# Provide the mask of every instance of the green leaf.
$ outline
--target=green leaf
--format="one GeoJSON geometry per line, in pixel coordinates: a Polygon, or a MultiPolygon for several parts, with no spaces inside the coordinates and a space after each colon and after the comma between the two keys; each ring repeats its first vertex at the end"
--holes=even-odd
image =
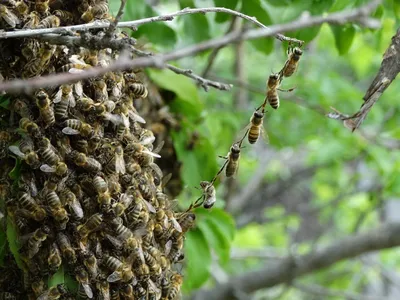
{"type": "Polygon", "coordinates": [[[354,25],[350,24],[342,26],[333,25],[329,25],[335,37],[335,44],[337,49],[339,53],[339,55],[343,55],[347,53],[348,53],[354,39],[356,31],[354,25]]]}
{"type": "Polygon", "coordinates": [[[285,7],[290,5],[293,1],[294,0],[264,0],[264,2],[266,2],[274,6],[279,7],[285,7]]]}
{"type": "MultiPolygon", "coordinates": [[[[196,43],[206,40],[210,38],[209,27],[208,20],[204,14],[189,14],[191,15],[182,16],[181,18],[184,24],[183,30],[185,33],[185,41],[196,43]]],[[[188,7],[195,7],[195,4],[193,0],[179,0],[180,8],[182,9],[188,7]]]]}
{"type": "MultiPolygon", "coordinates": [[[[270,17],[266,10],[264,9],[259,0],[247,0],[242,2],[242,11],[243,13],[255,18],[262,23],[266,25],[271,24],[272,22],[270,17]]],[[[254,48],[263,53],[268,54],[272,52],[274,43],[274,39],[270,37],[268,38],[263,38],[250,41],[254,48]]]]}
{"type": "MultiPolygon", "coordinates": [[[[3,227],[2,230],[0,232],[0,266],[4,266],[4,258],[6,253],[7,245],[7,240],[6,231],[3,230],[3,227]]],[[[3,223],[3,220],[0,221],[3,223]]],[[[0,225],[1,227],[3,224],[0,225]]]]}
{"type": "Polygon", "coordinates": [[[198,228],[202,231],[208,243],[218,256],[222,264],[226,264],[229,260],[230,256],[230,248],[233,241],[235,230],[235,224],[233,218],[223,210],[218,208],[214,208],[209,212],[205,212],[204,210],[200,210],[196,211],[196,215],[202,215],[199,221],[197,224],[198,228]]]}
{"type": "Polygon", "coordinates": [[[52,276],[48,278],[48,287],[50,288],[59,284],[64,284],[65,281],[64,276],[64,269],[62,265],[61,265],[57,272],[52,275],[52,276]]]}
{"type": "Polygon", "coordinates": [[[4,96],[0,97],[0,107],[7,109],[9,108],[10,103],[10,99],[7,97],[4,96]]]}
{"type": "Polygon", "coordinates": [[[186,234],[185,247],[185,260],[187,264],[185,274],[185,278],[183,286],[183,291],[187,292],[193,289],[199,288],[206,282],[210,275],[211,257],[210,249],[208,245],[207,241],[202,232],[198,228],[190,231],[186,234]]]}
{"type": "Polygon", "coordinates": [[[7,228],[6,233],[9,246],[11,253],[12,253],[17,264],[20,269],[23,270],[23,264],[19,251],[20,247],[18,243],[18,238],[16,230],[12,221],[9,216],[8,218],[7,216],[7,228]]]}
{"type": "Polygon", "coordinates": [[[14,180],[14,181],[19,179],[20,178],[21,170],[22,161],[20,159],[16,158],[16,162],[14,168],[12,169],[8,175],[10,179],[14,180]]]}
{"type": "Polygon", "coordinates": [[[64,279],[66,287],[67,287],[70,292],[75,293],[78,291],[78,284],[77,282],[70,274],[66,273],[64,275],[64,279]]]}
{"type": "Polygon", "coordinates": [[[397,19],[400,19],[400,0],[393,0],[393,11],[397,19]]]}
{"type": "Polygon", "coordinates": [[[189,118],[198,118],[202,111],[204,106],[199,97],[197,88],[194,82],[190,79],[182,75],[176,74],[171,71],[167,70],[149,70],[148,73],[151,79],[159,86],[167,90],[172,91],[178,96],[170,105],[173,112],[180,113],[185,116],[189,118]]]}
{"type": "MultiPolygon", "coordinates": [[[[216,7],[222,7],[234,10],[238,5],[239,0],[214,0],[214,3],[216,7]]],[[[215,20],[218,23],[223,23],[227,21],[228,19],[232,18],[232,15],[225,13],[216,13],[215,20]]]]}

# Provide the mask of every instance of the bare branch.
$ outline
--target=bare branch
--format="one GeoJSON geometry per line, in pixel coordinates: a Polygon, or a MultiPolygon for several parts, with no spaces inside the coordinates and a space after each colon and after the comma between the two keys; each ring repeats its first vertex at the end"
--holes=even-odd
{"type": "MultiPolygon", "coordinates": [[[[262,28],[269,29],[255,18],[233,10],[221,7],[211,7],[209,8],[188,8],[169,14],[146,18],[133,21],[119,22],[115,27],[122,28],[126,28],[137,29],[138,26],[154,22],[159,22],[172,21],[177,16],[192,14],[203,14],[212,12],[227,13],[247,20],[262,28]]],[[[35,29],[23,30],[18,30],[7,32],[0,32],[0,39],[9,38],[14,38],[40,36],[44,34],[55,33],[63,34],[72,32],[73,31],[86,31],[90,29],[97,29],[106,28],[112,26],[109,21],[101,20],[103,21],[96,21],[91,23],[54,28],[35,29]]],[[[299,40],[290,38],[277,32],[273,34],[279,41],[289,41],[295,43],[301,44],[304,42],[299,40]]]]}
{"type": "Polygon", "coordinates": [[[400,71],[400,27],[392,38],[392,42],[383,55],[383,60],[377,74],[363,98],[364,102],[358,112],[350,116],[341,113],[334,109],[335,113],[328,114],[328,117],[335,119],[339,119],[344,121],[344,125],[354,132],[361,124],[373,106],[378,100],[383,93],[390,85],[400,71]]]}
{"type": "Polygon", "coordinates": [[[250,293],[260,289],[274,286],[291,280],[318,270],[326,268],[340,261],[352,258],[365,253],[400,246],[400,223],[388,223],[377,228],[360,234],[349,236],[340,240],[334,241],[332,245],[305,255],[294,258],[290,256],[278,261],[272,262],[260,270],[248,272],[230,279],[227,283],[217,286],[211,290],[201,290],[194,295],[193,299],[205,299],[212,300],[217,299],[221,300],[228,299],[232,299],[233,292],[238,289],[246,293],[250,293]]]}
{"type": "Polygon", "coordinates": [[[194,55],[203,51],[223,46],[236,41],[266,37],[275,36],[280,32],[284,32],[293,31],[325,23],[342,24],[346,22],[365,20],[367,16],[376,6],[381,1],[375,0],[367,5],[356,9],[338,12],[324,16],[313,16],[294,21],[286,24],[276,25],[266,29],[255,29],[244,32],[235,31],[222,37],[213,39],[165,54],[158,54],[153,56],[130,59],[126,58],[118,60],[108,66],[103,68],[99,67],[92,68],[78,74],[64,74],[52,75],[26,80],[19,80],[5,81],[0,84],[0,91],[5,91],[11,93],[29,92],[35,89],[74,82],[100,76],[108,72],[121,71],[134,68],[143,68],[147,67],[160,68],[164,68],[166,62],[194,55]]]}
{"type": "Polygon", "coordinates": [[[388,298],[386,297],[370,296],[359,294],[357,294],[346,291],[330,289],[314,284],[293,283],[292,286],[306,293],[319,296],[326,297],[338,297],[342,299],[357,300],[384,300],[384,299],[388,300],[388,298]]]}
{"type": "Polygon", "coordinates": [[[113,22],[112,21],[106,33],[107,36],[112,36],[112,35],[115,31],[118,25],[118,23],[122,17],[124,13],[124,10],[126,3],[127,0],[121,0],[121,2],[119,10],[113,22]]]}

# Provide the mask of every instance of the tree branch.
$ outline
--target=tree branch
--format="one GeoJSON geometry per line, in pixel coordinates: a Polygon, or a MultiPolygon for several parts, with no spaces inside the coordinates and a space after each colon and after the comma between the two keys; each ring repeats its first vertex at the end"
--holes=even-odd
{"type": "Polygon", "coordinates": [[[328,118],[343,120],[345,125],[354,132],[361,124],[373,106],[396,77],[400,70],[400,27],[392,38],[392,42],[383,55],[383,60],[378,72],[363,98],[364,102],[358,112],[350,116],[341,113],[334,109],[335,113],[328,114],[328,118]]]}
{"type": "Polygon", "coordinates": [[[347,237],[341,240],[336,241],[331,245],[327,247],[308,254],[299,256],[295,258],[289,257],[275,262],[259,270],[250,272],[231,278],[227,283],[217,286],[211,290],[200,290],[191,298],[195,300],[199,299],[216,300],[232,299],[233,291],[238,289],[246,293],[250,293],[263,288],[266,288],[290,281],[290,280],[312,272],[326,268],[340,261],[352,258],[365,253],[400,246],[400,222],[395,223],[389,223],[361,234],[353,235],[347,237]]]}
{"type": "MultiPolygon", "coordinates": [[[[176,12],[164,15],[146,18],[132,21],[118,22],[115,26],[119,28],[130,28],[136,30],[138,26],[154,22],[161,22],[172,21],[177,16],[192,14],[203,14],[213,12],[225,13],[233,15],[237,17],[245,19],[264,29],[269,29],[255,18],[233,10],[221,7],[210,7],[208,8],[186,8],[176,12]]],[[[99,29],[114,26],[108,21],[101,20],[103,21],[95,21],[91,23],[54,28],[18,30],[7,32],[0,32],[0,39],[9,38],[31,37],[45,35],[43,34],[56,33],[63,34],[75,31],[86,31],[90,29],[99,29]]],[[[287,37],[277,32],[273,34],[279,41],[288,41],[299,44],[303,44],[303,41],[287,37]]],[[[123,9],[123,4],[121,8],[123,9]]]]}
{"type": "Polygon", "coordinates": [[[51,75],[24,80],[18,79],[10,81],[5,81],[0,84],[0,91],[5,91],[11,93],[19,93],[23,92],[28,93],[35,89],[57,85],[76,82],[82,80],[103,75],[108,72],[122,71],[127,69],[151,67],[156,68],[164,68],[166,62],[194,55],[203,51],[226,45],[237,41],[265,37],[275,36],[280,32],[284,32],[293,31],[325,23],[342,24],[346,22],[359,21],[364,21],[361,23],[368,23],[367,20],[372,21],[367,17],[381,0],[375,0],[370,3],[357,9],[343,11],[334,13],[324,16],[313,16],[294,21],[286,24],[275,25],[265,29],[255,29],[244,32],[235,31],[222,37],[213,39],[165,54],[158,54],[153,56],[130,59],[126,56],[122,56],[116,61],[106,67],[97,67],[89,69],[77,74],[73,74],[69,73],[65,74],[51,75]]]}

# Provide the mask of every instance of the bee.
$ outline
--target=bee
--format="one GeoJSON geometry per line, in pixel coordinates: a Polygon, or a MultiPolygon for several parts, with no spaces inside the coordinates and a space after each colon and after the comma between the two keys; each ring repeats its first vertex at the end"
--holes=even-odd
{"type": "Polygon", "coordinates": [[[95,103],[91,98],[85,97],[81,97],[77,102],[77,107],[78,109],[83,111],[88,112],[95,109],[95,103]]]}
{"type": "Polygon", "coordinates": [[[114,299],[110,297],[110,285],[108,281],[104,280],[99,280],[101,281],[97,281],[96,284],[97,289],[102,297],[101,299],[108,300],[114,299]]]}
{"type": "Polygon", "coordinates": [[[89,253],[85,255],[83,262],[89,273],[91,277],[91,278],[96,279],[99,274],[99,269],[97,260],[96,256],[92,253],[89,253]]]}
{"type": "Polygon", "coordinates": [[[66,289],[62,284],[58,284],[57,286],[54,286],[49,289],[40,295],[37,299],[38,300],[56,300],[65,295],[68,293],[66,289]]]}
{"type": "Polygon", "coordinates": [[[14,7],[16,11],[17,11],[19,15],[24,16],[29,13],[29,6],[23,1],[18,1],[14,3],[14,7]]]}
{"type": "Polygon", "coordinates": [[[126,166],[124,158],[124,153],[122,145],[118,143],[112,143],[112,145],[111,145],[113,149],[114,155],[113,159],[107,164],[105,169],[108,173],[112,174],[114,170],[117,174],[125,174],[126,172],[126,166]]]}
{"type": "MultiPolygon", "coordinates": [[[[279,108],[280,101],[279,100],[278,89],[280,85],[281,80],[281,76],[279,74],[273,73],[269,76],[269,78],[267,84],[267,89],[268,87],[266,98],[267,102],[268,101],[272,108],[277,109],[279,108]]],[[[266,102],[265,100],[264,103],[266,102]]]]}
{"type": "Polygon", "coordinates": [[[125,193],[122,193],[119,197],[119,198],[118,202],[114,203],[113,206],[112,206],[117,217],[118,217],[124,214],[125,210],[129,208],[133,200],[133,196],[125,193]]]}
{"type": "Polygon", "coordinates": [[[22,75],[25,78],[29,77],[33,77],[39,75],[45,70],[49,63],[51,58],[55,51],[55,46],[50,46],[46,45],[42,47],[41,47],[38,52],[35,59],[33,59],[26,64],[23,72],[22,75]]]}
{"type": "Polygon", "coordinates": [[[77,257],[75,251],[72,247],[69,239],[68,236],[61,232],[58,232],[56,239],[57,239],[57,243],[58,245],[62,255],[69,264],[75,264],[77,260],[77,257]]]}
{"type": "Polygon", "coordinates": [[[20,22],[20,21],[17,16],[13,13],[4,5],[0,4],[0,15],[1,19],[7,23],[7,24],[13,28],[15,28],[20,22]]]}
{"type": "Polygon", "coordinates": [[[107,256],[104,260],[104,265],[109,269],[113,271],[113,273],[108,276],[107,279],[108,282],[115,282],[119,281],[126,282],[131,280],[134,276],[133,270],[132,269],[132,265],[128,262],[130,261],[124,262],[123,262],[116,258],[112,256],[107,256]]]}
{"type": "Polygon", "coordinates": [[[52,145],[49,139],[43,137],[38,143],[39,152],[44,162],[48,164],[53,166],[58,164],[60,162],[60,158],[56,152],[55,148],[52,145]]]}
{"type": "Polygon", "coordinates": [[[226,165],[225,171],[226,177],[231,177],[236,174],[237,171],[239,167],[239,161],[242,142],[247,135],[249,131],[249,129],[248,129],[243,137],[240,141],[235,143],[231,146],[230,150],[226,156],[225,157],[221,156],[220,157],[225,159],[226,161],[216,176],[218,176],[220,174],[226,165]]]}
{"type": "Polygon", "coordinates": [[[48,193],[46,198],[52,214],[54,218],[56,221],[61,223],[61,228],[65,228],[66,223],[69,221],[68,213],[67,212],[63,206],[61,202],[59,197],[55,191],[52,191],[48,193]]]}
{"type": "Polygon", "coordinates": [[[126,284],[122,286],[120,290],[120,293],[123,298],[124,299],[128,300],[132,300],[136,299],[135,297],[133,285],[131,284],[126,284]]]}
{"type": "Polygon", "coordinates": [[[35,11],[31,11],[27,17],[28,19],[28,21],[24,24],[23,29],[32,29],[37,28],[38,24],[39,26],[40,19],[40,15],[35,11]]]}
{"type": "Polygon", "coordinates": [[[148,251],[145,251],[144,254],[145,263],[147,264],[150,270],[150,272],[157,274],[161,274],[162,270],[161,271],[161,267],[158,263],[157,259],[151,255],[148,251]]]}
{"type": "Polygon", "coordinates": [[[104,17],[104,15],[108,14],[109,10],[108,3],[105,1],[98,1],[92,8],[92,12],[94,16],[94,18],[100,19],[104,17]]]}
{"type": "Polygon", "coordinates": [[[127,85],[129,93],[132,97],[137,98],[146,98],[148,94],[148,91],[146,87],[143,83],[135,82],[131,83],[130,83],[127,85]]]}
{"type": "Polygon", "coordinates": [[[29,120],[33,118],[32,117],[31,111],[28,106],[26,102],[20,99],[15,99],[12,106],[13,110],[20,116],[29,120]]]}
{"type": "Polygon", "coordinates": [[[35,28],[50,28],[59,27],[61,22],[59,17],[55,15],[50,15],[39,22],[38,26],[35,28]]]}
{"type": "Polygon", "coordinates": [[[89,281],[89,275],[85,270],[83,267],[77,267],[75,270],[75,277],[79,284],[83,289],[87,297],[92,298],[93,298],[93,292],[90,286],[89,281]]]}
{"type": "Polygon", "coordinates": [[[62,130],[63,133],[69,135],[77,135],[79,134],[84,137],[87,137],[93,134],[93,127],[90,125],[77,119],[69,119],[64,122],[65,126],[62,130]]]}
{"type": "Polygon", "coordinates": [[[24,132],[28,133],[31,137],[35,138],[39,138],[41,136],[41,132],[39,126],[35,123],[31,121],[27,118],[21,118],[19,124],[19,126],[24,132]]]}
{"type": "MultiPolygon", "coordinates": [[[[111,194],[117,194],[121,192],[121,185],[119,182],[119,175],[115,173],[107,176],[108,186],[108,188],[111,194]]],[[[125,201],[122,199],[120,199],[121,202],[125,201]]]]}
{"type": "Polygon", "coordinates": [[[204,208],[209,209],[215,204],[216,200],[216,194],[215,189],[213,185],[215,178],[210,182],[206,181],[202,181],[200,182],[200,186],[203,192],[202,196],[198,198],[194,204],[189,207],[188,211],[191,209],[200,205],[203,205],[204,208]]]}
{"type": "Polygon", "coordinates": [[[125,86],[125,80],[122,73],[120,72],[110,72],[105,75],[107,87],[111,88],[111,96],[115,98],[116,99],[120,99],[122,95],[123,90],[125,86]]]}
{"type": "Polygon", "coordinates": [[[263,128],[263,124],[264,112],[262,111],[256,110],[253,114],[250,120],[248,135],[248,140],[250,144],[252,144],[256,143],[259,137],[263,132],[264,134],[263,128]]]}
{"type": "Polygon", "coordinates": [[[40,113],[43,120],[47,125],[47,126],[51,125],[55,123],[55,120],[54,111],[51,106],[51,102],[47,94],[44,90],[40,90],[36,95],[36,103],[39,108],[40,113]]]}
{"type": "Polygon", "coordinates": [[[176,299],[183,283],[183,279],[182,275],[178,274],[179,273],[174,273],[170,278],[170,288],[168,294],[168,299],[176,299]]]}
{"type": "Polygon", "coordinates": [[[34,220],[39,222],[43,220],[46,216],[46,212],[42,207],[38,205],[34,199],[28,194],[26,193],[22,193],[19,197],[19,205],[24,209],[29,212],[34,220]]]}
{"type": "Polygon", "coordinates": [[[63,189],[65,190],[61,191],[60,197],[67,206],[69,206],[71,212],[74,218],[75,219],[80,220],[84,217],[84,213],[81,204],[74,193],[71,190],[67,189],[63,189]]]}
{"type": "Polygon", "coordinates": [[[108,100],[107,84],[106,84],[104,80],[100,79],[96,79],[93,81],[94,93],[94,100],[98,102],[100,102],[108,100]]]}
{"type": "Polygon", "coordinates": [[[161,299],[163,300],[168,299],[168,294],[170,287],[170,283],[169,279],[165,276],[163,276],[160,283],[161,285],[161,299]]]}
{"type": "Polygon", "coordinates": [[[85,155],[85,154],[74,150],[71,154],[75,164],[80,167],[84,168],[85,170],[89,172],[96,173],[102,170],[102,166],[100,162],[93,158],[85,155]]]}
{"type": "Polygon", "coordinates": [[[77,231],[78,229],[78,234],[83,238],[87,238],[90,233],[99,228],[99,227],[103,221],[103,216],[100,214],[98,213],[93,215],[83,224],[78,226],[77,231]]]}
{"type": "MultiPolygon", "coordinates": [[[[73,86],[69,84],[63,84],[65,85],[61,85],[58,91],[55,95],[53,101],[55,103],[59,103],[60,109],[61,111],[61,105],[65,111],[64,110],[64,114],[65,116],[68,107],[75,107],[76,105],[75,98],[73,92],[73,86]]],[[[79,88],[78,87],[79,92],[77,93],[81,93],[79,88]]],[[[73,85],[76,86],[76,85],[77,84],[73,85]]]]}
{"type": "Polygon", "coordinates": [[[302,50],[298,47],[289,47],[287,53],[288,54],[288,58],[282,70],[281,69],[281,73],[284,77],[288,77],[292,76],[298,67],[299,61],[303,53],[302,50]]]}
{"type": "Polygon", "coordinates": [[[67,64],[62,66],[58,71],[59,72],[79,73],[83,71],[92,67],[91,65],[87,64],[82,60],[78,58],[78,55],[72,55],[69,59],[70,63],[67,64]]]}
{"type": "Polygon", "coordinates": [[[53,243],[50,247],[48,259],[49,270],[53,273],[57,272],[62,263],[61,253],[56,243],[53,243]]]}
{"type": "Polygon", "coordinates": [[[74,19],[74,18],[73,14],[68,11],[62,10],[56,10],[53,12],[54,16],[57,16],[62,24],[63,26],[68,25],[72,23],[74,19]]]}
{"type": "Polygon", "coordinates": [[[149,165],[154,162],[154,157],[156,158],[160,158],[162,157],[158,154],[150,151],[141,143],[131,142],[126,146],[125,151],[126,154],[133,154],[137,159],[140,165],[141,166],[145,166],[149,165]]]}
{"type": "Polygon", "coordinates": [[[13,145],[8,147],[11,152],[17,156],[22,159],[30,166],[34,169],[35,169],[39,168],[40,164],[41,164],[39,158],[38,154],[35,151],[31,150],[25,150],[25,153],[21,151],[19,147],[15,145],[13,145]]]}
{"type": "Polygon", "coordinates": [[[49,4],[50,0],[35,0],[35,10],[41,14],[46,15],[48,13],[49,9],[49,4]]]}
{"type": "Polygon", "coordinates": [[[36,280],[31,283],[31,287],[35,295],[37,296],[43,293],[45,286],[44,281],[40,279],[34,279],[36,280]]]}
{"type": "Polygon", "coordinates": [[[60,161],[56,165],[52,166],[48,165],[49,164],[44,164],[40,166],[40,170],[46,173],[53,173],[58,176],[62,176],[66,175],[68,171],[68,167],[65,163],[60,161]]]}
{"type": "Polygon", "coordinates": [[[100,176],[96,176],[93,180],[93,184],[98,194],[98,201],[101,207],[105,208],[109,208],[110,207],[112,198],[110,192],[109,194],[108,186],[107,182],[100,176]]]}
{"type": "Polygon", "coordinates": [[[40,247],[41,247],[43,242],[47,239],[49,232],[50,234],[50,229],[48,226],[44,225],[33,232],[33,233],[29,238],[27,243],[28,251],[28,256],[30,259],[34,257],[39,251],[40,247]]]}

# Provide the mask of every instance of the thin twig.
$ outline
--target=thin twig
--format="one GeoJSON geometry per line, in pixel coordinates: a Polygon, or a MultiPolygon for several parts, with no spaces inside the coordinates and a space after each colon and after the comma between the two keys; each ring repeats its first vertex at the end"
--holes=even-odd
{"type": "MultiPolygon", "coordinates": [[[[211,7],[209,8],[186,8],[170,14],[146,18],[133,21],[119,22],[115,27],[122,28],[126,28],[137,29],[138,26],[154,22],[159,22],[172,21],[177,16],[200,13],[201,14],[216,12],[230,14],[245,19],[264,29],[269,29],[255,18],[233,10],[221,7],[211,7]]],[[[98,29],[110,27],[110,22],[103,20],[101,21],[96,21],[91,23],[54,28],[35,29],[23,30],[18,30],[7,32],[0,32],[0,39],[4,38],[31,37],[51,33],[57,33],[64,34],[73,31],[86,31],[90,29],[98,29]]],[[[279,41],[289,41],[293,43],[302,44],[303,41],[287,37],[277,32],[273,34],[279,41]]]]}
{"type": "Polygon", "coordinates": [[[35,89],[56,85],[77,82],[77,81],[100,76],[108,72],[122,71],[133,68],[143,68],[147,67],[160,68],[164,68],[166,62],[176,60],[185,57],[191,56],[206,50],[215,48],[241,40],[256,39],[264,37],[276,36],[280,32],[287,32],[318,25],[324,23],[342,24],[346,22],[359,21],[364,20],[363,23],[367,22],[366,19],[371,20],[367,17],[381,0],[375,0],[367,5],[354,10],[348,10],[334,13],[324,16],[313,16],[288,23],[279,25],[274,25],[267,29],[255,29],[244,32],[240,32],[236,31],[222,37],[216,38],[206,41],[181,49],[176,50],[166,54],[158,54],[153,56],[130,59],[120,59],[105,67],[97,67],[86,70],[81,73],[75,74],[68,73],[66,74],[50,75],[26,80],[17,79],[0,83],[0,91],[4,91],[12,93],[30,92],[35,89]]]}
{"type": "Polygon", "coordinates": [[[115,31],[118,25],[118,24],[124,13],[124,10],[126,3],[127,0],[121,0],[121,4],[120,5],[119,10],[115,18],[111,23],[106,33],[107,37],[108,35],[110,38],[115,31]]]}

